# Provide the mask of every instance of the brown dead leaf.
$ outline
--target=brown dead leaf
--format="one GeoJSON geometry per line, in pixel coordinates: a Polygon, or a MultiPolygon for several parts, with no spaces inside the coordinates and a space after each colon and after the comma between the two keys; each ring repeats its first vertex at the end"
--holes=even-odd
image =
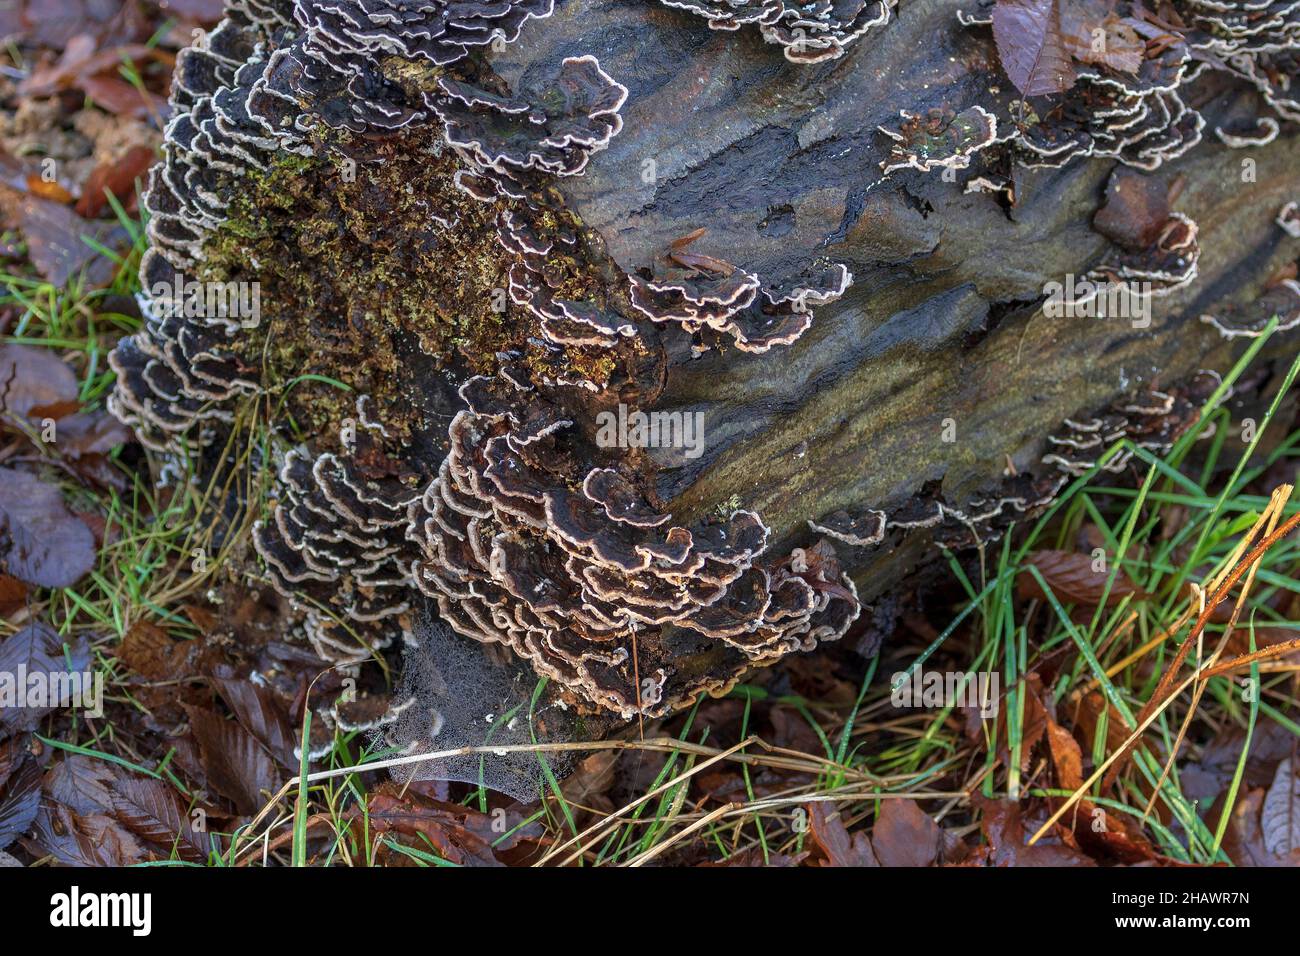
{"type": "Polygon", "coordinates": [[[989,848],[989,862],[995,866],[1030,867],[1057,866],[1091,866],[1095,863],[1082,853],[1063,844],[1060,827],[1032,846],[1026,846],[1028,836],[1021,818],[1021,806],[1014,800],[992,800],[975,793],[971,799],[972,805],[980,810],[980,824],[989,848]]]}
{"type": "Polygon", "coordinates": [[[110,815],[101,813],[83,815],[62,804],[42,799],[32,829],[32,839],[23,843],[37,856],[50,855],[64,865],[86,867],[123,867],[142,862],[146,859],[145,849],[130,832],[110,815]]]}
{"type": "Polygon", "coordinates": [[[997,0],[992,13],[993,33],[1000,60],[1008,77],[1023,96],[1038,96],[1063,92],[1071,88],[1075,80],[1074,68],[1065,48],[1061,32],[1061,16],[1059,0],[997,0]]]}
{"type": "Polygon", "coordinates": [[[203,833],[195,831],[178,794],[173,787],[163,781],[124,772],[115,772],[112,785],[112,807],[115,818],[136,836],[169,851],[174,846],[178,857],[193,862],[206,862],[209,851],[208,837],[203,833]]]}
{"type": "Polygon", "coordinates": [[[87,236],[106,248],[127,246],[131,239],[118,223],[89,223],[68,206],[0,185],[0,210],[11,227],[18,229],[26,240],[31,262],[41,276],[53,285],[62,286],[84,270],[88,284],[93,287],[104,284],[112,278],[117,268],[116,263],[82,239],[87,236]]]}
{"type": "Polygon", "coordinates": [[[30,828],[38,812],[41,796],[41,784],[42,774],[35,760],[22,756],[15,768],[0,779],[0,850],[5,849],[30,828]]]}
{"type": "Polygon", "coordinates": [[[1279,763],[1273,782],[1265,793],[1261,809],[1260,824],[1263,843],[1268,852],[1279,858],[1300,853],[1300,776],[1294,772],[1292,761],[1289,757],[1279,763]]]}
{"type": "Polygon", "coordinates": [[[131,625],[117,649],[117,657],[133,670],[153,680],[170,680],[185,676],[184,664],[188,656],[184,644],[173,640],[163,629],[148,621],[140,620],[131,625]]]}
{"type": "Polygon", "coordinates": [[[59,417],[48,414],[49,410],[72,402],[77,408],[78,386],[76,374],[51,349],[14,344],[0,345],[0,411],[19,418],[34,417],[59,417]]]}
{"type": "Polygon", "coordinates": [[[761,846],[744,849],[720,861],[706,861],[697,865],[702,868],[787,868],[800,866],[809,856],[809,852],[805,851],[794,855],[789,855],[769,852],[765,855],[761,846]]]}
{"type": "Polygon", "coordinates": [[[236,721],[224,719],[212,711],[184,704],[193,736],[198,746],[204,774],[210,787],[231,802],[241,814],[250,815],[256,812],[279,787],[282,781],[282,776],[273,759],[260,743],[236,721]]]}
{"type": "Polygon", "coordinates": [[[150,63],[160,63],[170,66],[174,59],[173,55],[158,47],[141,44],[127,44],[104,47],[88,34],[81,34],[69,41],[56,62],[39,66],[20,82],[18,89],[19,96],[47,97],[68,89],[80,88],[87,79],[107,74],[116,77],[119,67],[127,60],[135,64],[137,71],[143,71],[150,63]]]}
{"type": "MultiPolygon", "coordinates": [[[[1300,866],[1300,849],[1292,848],[1284,856],[1272,852],[1265,840],[1262,819],[1267,792],[1264,788],[1252,788],[1240,793],[1233,807],[1222,843],[1222,849],[1235,865],[1268,867],[1283,866],[1291,867],[1300,866]]],[[[1207,821],[1212,827],[1216,826],[1222,814],[1225,795],[1221,795],[1207,815],[1207,821]]]]}
{"type": "Polygon", "coordinates": [[[55,443],[60,454],[73,462],[87,456],[104,455],[132,440],[131,432],[117,419],[106,412],[96,411],[75,413],[57,421],[55,443]]]}
{"type": "MultiPolygon", "coordinates": [[[[1099,812],[1097,806],[1085,796],[1079,800],[1061,822],[1072,826],[1076,842],[1093,856],[1123,863],[1132,863],[1155,860],[1159,854],[1138,825],[1122,814],[1099,812]]],[[[1047,729],[1049,752],[1056,774],[1058,787],[1071,792],[1079,790],[1084,783],[1083,755],[1081,747],[1069,730],[1052,721],[1047,729]]]]}
{"type": "MultiPolygon", "coordinates": [[[[385,783],[369,795],[367,818],[370,833],[390,836],[398,842],[427,853],[432,851],[456,865],[497,867],[503,865],[493,853],[492,842],[510,828],[497,826],[500,833],[493,830],[493,818],[457,804],[444,803],[424,796],[417,791],[409,790],[404,793],[385,783]]],[[[359,834],[362,818],[358,809],[352,818],[352,824],[359,834]]],[[[388,862],[402,862],[401,854],[390,852],[384,854],[388,862]]]]}
{"type": "MultiPolygon", "coordinates": [[[[115,75],[101,73],[82,77],[78,84],[90,101],[101,108],[118,116],[133,117],[141,119],[152,116],[166,117],[169,107],[165,98],[155,93],[141,89],[115,75]]],[[[124,201],[123,206],[132,205],[124,201]]]]}
{"type": "Polygon", "coordinates": [[[833,867],[880,867],[867,832],[861,831],[850,834],[842,822],[839,810],[829,801],[815,801],[807,805],[811,838],[824,855],[823,865],[833,867]]]}
{"type": "Polygon", "coordinates": [[[297,735],[289,719],[286,707],[273,691],[246,678],[233,678],[213,677],[212,683],[241,726],[259,741],[284,768],[296,772],[299,768],[299,759],[295,754],[297,735]]]}
{"type": "MultiPolygon", "coordinates": [[[[1028,563],[1036,567],[1059,601],[1064,604],[1075,604],[1094,607],[1100,602],[1111,570],[1094,570],[1094,558],[1088,554],[1050,550],[1038,550],[1030,553],[1028,563]]],[[[1145,600],[1150,596],[1135,584],[1123,569],[1119,569],[1107,600],[1107,607],[1115,606],[1125,597],[1131,595],[1137,600],[1145,600]]],[[[1023,571],[1017,578],[1017,595],[1023,599],[1036,598],[1046,600],[1047,596],[1035,577],[1023,571]]]]}
{"type": "Polygon", "coordinates": [[[57,708],[71,703],[71,687],[63,686],[68,682],[51,679],[57,675],[86,672],[89,668],[91,655],[88,640],[83,636],[67,639],[65,648],[65,639],[43,622],[34,622],[0,642],[0,674],[43,675],[46,679],[36,684],[46,692],[46,698],[24,696],[22,707],[0,695],[0,729],[17,730],[31,730],[37,726],[41,718],[57,708]]]}
{"type": "Polygon", "coordinates": [[[615,780],[615,769],[618,763],[619,752],[612,750],[593,752],[577,764],[572,773],[561,782],[561,789],[567,802],[578,806],[603,808],[614,809],[605,796],[615,780]]]}
{"type": "Polygon", "coordinates": [[[0,617],[9,617],[26,605],[27,591],[27,586],[22,582],[8,574],[0,573],[0,617]]]}
{"type": "Polygon", "coordinates": [[[1135,251],[1147,248],[1156,242],[1169,220],[1170,208],[1168,186],[1162,179],[1118,166],[1109,178],[1103,204],[1093,216],[1093,229],[1123,247],[1135,251]]]}
{"type": "Polygon", "coordinates": [[[134,18],[124,13],[123,4],[101,0],[10,0],[0,8],[0,33],[7,41],[54,49],[63,49],[79,35],[89,35],[94,42],[115,42],[124,37],[123,31],[131,29],[134,18]]]}
{"type": "Polygon", "coordinates": [[[110,193],[128,209],[136,195],[136,183],[142,181],[145,174],[155,161],[156,155],[153,149],[147,146],[135,145],[113,163],[100,165],[93,170],[83,189],[82,195],[75,208],[77,213],[86,218],[98,218],[111,207],[106,194],[110,193]]]}
{"type": "Polygon", "coordinates": [[[933,865],[942,858],[944,842],[942,830],[920,807],[915,800],[905,798],[891,799],[884,800],[871,834],[871,843],[880,865],[884,867],[924,867],[933,865]]]}
{"type": "Polygon", "coordinates": [[[74,200],[73,195],[56,180],[50,181],[34,174],[28,174],[26,186],[28,192],[42,198],[63,204],[71,204],[74,200]]]}
{"type": "Polygon", "coordinates": [[[1046,732],[1051,759],[1056,773],[1057,783],[1060,788],[1071,791],[1078,790],[1084,783],[1082,750],[1072,734],[1054,721],[1049,721],[1046,732]]]}
{"type": "Polygon", "coordinates": [[[9,574],[29,584],[44,587],[69,587],[94,567],[96,559],[93,533],[68,510],[58,489],[25,472],[0,467],[0,567],[9,574]]]}
{"type": "Polygon", "coordinates": [[[159,6],[178,18],[192,23],[211,24],[220,20],[224,12],[224,3],[220,0],[162,0],[159,6]]]}
{"type": "Polygon", "coordinates": [[[1112,4],[1101,0],[1071,0],[1063,4],[1061,17],[1063,42],[1066,50],[1079,62],[1106,67],[1119,72],[1136,74],[1145,60],[1146,45],[1136,28],[1140,24],[1115,15],[1112,4]]]}

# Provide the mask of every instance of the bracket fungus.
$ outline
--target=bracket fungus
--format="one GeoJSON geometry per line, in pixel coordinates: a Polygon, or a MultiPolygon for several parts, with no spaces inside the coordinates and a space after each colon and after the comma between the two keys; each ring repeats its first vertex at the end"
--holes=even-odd
{"type": "MultiPolygon", "coordinates": [[[[917,531],[953,548],[991,539],[1044,505],[1117,434],[1160,448],[1191,420],[1199,384],[1127,400],[1054,435],[1037,472],[1000,471],[1006,448],[958,463],[932,458],[905,482],[906,454],[877,469],[830,451],[846,435],[899,449],[876,425],[929,413],[914,396],[939,380],[967,403],[1000,401],[1002,376],[1032,376],[1035,362],[1003,363],[985,381],[964,371],[997,332],[993,307],[1035,298],[1043,276],[961,247],[968,234],[928,220],[930,197],[866,194],[885,177],[963,170],[966,188],[949,190],[980,230],[1013,222],[978,192],[1035,202],[1012,164],[1057,168],[1088,155],[1151,171],[1195,146],[1206,123],[1186,87],[1203,74],[1249,81],[1280,121],[1215,118],[1213,149],[1266,143],[1297,113],[1286,73],[1297,29],[1291,9],[1170,0],[1182,21],[1162,29],[1129,0],[1114,9],[1128,53],[1108,59],[1079,54],[1070,90],[1028,103],[990,76],[992,46],[943,17],[954,37],[987,51],[920,65],[887,104],[856,95],[885,81],[861,37],[892,19],[892,0],[667,0],[639,5],[542,0],[229,0],[225,19],[177,60],[163,160],[148,178],[149,246],[141,262],[145,327],[115,350],[113,410],[155,451],[224,474],[240,441],[259,478],[267,496],[217,506],[254,519],[255,573],[286,597],[316,653],[354,674],[373,653],[424,653],[447,636],[420,637],[429,606],[476,654],[504,657],[551,681],[548,703],[605,719],[663,715],[732,686],[750,669],[844,636],[861,610],[858,585],[836,553],[884,548],[917,531]],[[650,443],[603,435],[603,420],[707,409],[719,426],[703,460],[684,463],[650,443]],[[757,30],[766,41],[709,44],[728,69],[681,70],[700,50],[663,40],[713,31],[757,30]],[[887,509],[841,506],[885,494],[827,491],[830,481],[893,487],[902,503],[887,509]],[[776,419],[796,422],[800,433],[761,440],[776,419]],[[717,102],[674,100],[687,81],[717,102]],[[976,480],[944,482],[948,468],[983,469],[976,480]],[[709,133],[677,134],[687,109],[709,133]],[[266,442],[241,436],[251,421],[269,428],[266,442]],[[665,60],[640,56],[640,42],[659,42],[665,60]],[[963,101],[941,104],[949,80],[963,101]],[[841,83],[850,105],[831,102],[841,83]]],[[[1157,296],[1186,288],[1201,267],[1199,227],[1152,184],[1115,176],[1094,225],[1091,284],[1146,282],[1157,296]],[[1129,181],[1150,204],[1138,223],[1117,196],[1129,181]]],[[[388,708],[335,708],[337,725],[431,735],[441,726],[408,680],[388,708]]],[[[1082,186],[1043,203],[1012,239],[1065,233],[1050,206],[1081,205],[1082,186]]],[[[1235,337],[1261,327],[1206,300],[1235,337]]],[[[1066,402],[1057,368],[1029,393],[1066,402]]],[[[1107,333],[1090,329],[1099,367],[1113,368],[1107,333]]],[[[1294,314],[1295,279],[1281,278],[1270,292],[1294,314]]],[[[988,5],[961,22],[988,22],[988,5]]]]}
{"type": "MultiPolygon", "coordinates": [[[[1066,419],[1061,430],[1049,435],[1041,462],[1051,469],[1045,473],[1019,472],[1008,476],[959,507],[949,502],[937,486],[929,486],[891,510],[864,508],[854,511],[840,510],[807,523],[812,531],[859,549],[895,548],[913,532],[925,532],[932,544],[955,550],[995,543],[1015,522],[1042,514],[1069,481],[1089,471],[1109,448],[1124,438],[1157,455],[1167,453],[1178,438],[1197,421],[1201,407],[1223,380],[1215,371],[1202,370],[1177,387],[1164,391],[1151,387],[1128,394],[1094,416],[1084,419],[1066,419]]],[[[1107,460],[1102,469],[1113,474],[1124,471],[1134,454],[1126,449],[1107,460]]],[[[1202,441],[1213,436],[1214,428],[1206,428],[1199,437],[1202,441]]]]}
{"type": "MultiPolygon", "coordinates": [[[[1300,46],[1300,12],[1290,3],[1255,4],[1201,0],[1171,0],[1156,14],[1139,2],[1100,3],[1089,0],[1061,0],[1059,25],[1049,27],[1071,68],[1054,97],[1029,111],[1012,96],[995,97],[1000,121],[1013,130],[1008,137],[1013,157],[1028,167],[1060,167],[1082,156],[1112,158],[1139,169],[1153,170],[1187,152],[1201,140],[1205,123],[1188,89],[1206,74],[1217,73],[1245,80],[1258,90],[1266,104],[1284,121],[1300,118],[1293,90],[1296,51],[1300,46]]],[[[1272,143],[1279,131],[1278,119],[1263,113],[1236,127],[1214,126],[1216,137],[1236,149],[1272,143]]],[[[961,25],[977,29],[993,25],[995,0],[980,0],[973,8],[957,12],[961,25]]],[[[1007,34],[1005,45],[1014,45],[1016,34],[1007,34]]],[[[1004,39],[999,39],[999,51],[1005,58],[1004,39]]]]}
{"type": "MultiPolygon", "coordinates": [[[[252,534],[267,577],[301,616],[306,637],[320,656],[352,670],[377,651],[409,644],[423,594],[458,634],[507,647],[558,685],[560,700],[624,717],[662,714],[730,687],[746,668],[842,635],[860,610],[853,585],[825,543],[770,555],[767,526],[749,509],[681,524],[654,503],[652,462],[594,440],[596,414],[621,401],[648,405],[659,392],[665,331],[755,354],[795,341],[813,322],[813,308],[841,296],[852,280],[846,267],[829,261],[772,283],[718,260],[677,249],[674,261],[637,274],[620,271],[566,207],[555,183],[577,175],[619,133],[628,92],[590,55],[569,56],[511,89],[473,53],[515,41],[526,21],[550,16],[552,0],[487,3],[235,3],[219,26],[178,60],[165,153],[146,191],[150,246],[141,267],[148,321],[111,358],[119,379],[111,407],[150,447],[170,455],[198,454],[213,468],[241,401],[279,395],[311,425],[304,439],[275,426],[272,501],[252,534]],[[266,312],[194,308],[186,284],[260,282],[266,312]],[[419,328],[394,280],[436,271],[450,256],[463,264],[448,284],[417,288],[438,327],[419,328]],[[355,355],[350,406],[297,375],[305,361],[340,375],[342,355],[355,355]],[[408,205],[410,218],[390,237],[377,227],[376,212],[408,205]],[[462,336],[444,326],[466,312],[475,317],[462,336]],[[339,257],[329,266],[310,262],[323,248],[339,257]],[[270,226],[248,221],[250,213],[276,215],[270,226]],[[507,314],[498,292],[522,310],[507,314]]],[[[829,57],[889,13],[884,5],[835,2],[809,10],[769,6],[755,22],[793,58],[829,57]]],[[[409,721],[410,694],[368,725],[409,721]]]]}
{"type": "MultiPolygon", "coordinates": [[[[1086,419],[1065,419],[1063,431],[1047,437],[1050,450],[1043,458],[1043,462],[1056,467],[1069,476],[1078,476],[1091,469],[1106,450],[1122,439],[1129,439],[1137,446],[1158,455],[1166,453],[1183,433],[1197,421],[1202,406],[1223,380],[1217,372],[1202,370],[1187,381],[1166,391],[1152,387],[1118,400],[1097,415],[1086,419]]],[[[1102,468],[1111,473],[1122,472],[1132,457],[1132,452],[1125,450],[1109,459],[1102,468]]],[[[1213,437],[1215,429],[1211,426],[1202,431],[1199,438],[1204,440],[1213,437]]]]}
{"type": "Polygon", "coordinates": [[[817,0],[807,3],[790,2],[786,0],[659,0],[666,6],[689,11],[706,19],[711,30],[735,31],[746,25],[756,24],[766,42],[781,45],[785,58],[796,63],[815,63],[840,57],[850,45],[872,29],[888,23],[897,0],[817,0]]]}

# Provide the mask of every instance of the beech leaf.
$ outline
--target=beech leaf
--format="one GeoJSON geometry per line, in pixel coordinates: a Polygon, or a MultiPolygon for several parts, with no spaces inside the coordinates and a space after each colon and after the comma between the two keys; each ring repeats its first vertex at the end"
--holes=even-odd
{"type": "Polygon", "coordinates": [[[992,13],[993,32],[1000,59],[1008,77],[1023,96],[1038,96],[1065,92],[1075,82],[1075,73],[1062,36],[1059,0],[997,0],[992,13]]]}
{"type": "Polygon", "coordinates": [[[1261,814],[1261,825],[1264,845],[1269,852],[1281,858],[1300,848],[1300,777],[1293,772],[1291,758],[1279,762],[1273,782],[1265,794],[1261,814]]]}
{"type": "Polygon", "coordinates": [[[7,573],[29,584],[44,587],[69,587],[92,569],[96,559],[93,535],[89,527],[68,510],[58,489],[25,472],[0,467],[0,564],[7,573]]]}
{"type": "MultiPolygon", "coordinates": [[[[1101,601],[1109,576],[1109,571],[1094,568],[1094,558],[1088,554],[1051,550],[1037,550],[1028,555],[1028,563],[1036,567],[1059,601],[1063,603],[1094,607],[1101,601]]],[[[1127,596],[1133,595],[1135,600],[1145,600],[1150,596],[1121,569],[1116,575],[1107,599],[1107,606],[1114,606],[1127,596]]],[[[1017,579],[1017,594],[1023,598],[1047,598],[1037,580],[1026,571],[1017,579]]]]}
{"type": "Polygon", "coordinates": [[[59,675],[67,673],[84,673],[90,668],[90,646],[84,636],[69,639],[66,655],[63,637],[43,623],[35,622],[0,642],[0,674],[11,675],[27,674],[29,680],[34,674],[43,677],[42,685],[47,689],[47,697],[36,700],[24,694],[24,706],[5,706],[0,701],[0,730],[29,730],[35,728],[42,717],[59,707],[67,706],[74,701],[64,692],[73,690],[70,683],[54,679],[59,675]]]}

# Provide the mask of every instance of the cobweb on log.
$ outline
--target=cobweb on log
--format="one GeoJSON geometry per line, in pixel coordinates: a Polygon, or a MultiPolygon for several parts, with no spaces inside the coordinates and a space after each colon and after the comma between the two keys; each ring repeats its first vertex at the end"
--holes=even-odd
{"type": "MultiPolygon", "coordinates": [[[[395,722],[374,737],[374,744],[399,751],[391,756],[410,756],[472,747],[526,745],[573,740],[577,717],[548,701],[546,694],[536,695],[538,677],[518,659],[460,636],[426,610],[406,647],[403,670],[393,699],[414,701],[395,722]]],[[[544,775],[541,760],[560,778],[568,771],[571,759],[566,752],[506,751],[442,757],[391,768],[392,775],[403,784],[412,780],[452,781],[484,786],[525,803],[539,798],[544,775]]]]}

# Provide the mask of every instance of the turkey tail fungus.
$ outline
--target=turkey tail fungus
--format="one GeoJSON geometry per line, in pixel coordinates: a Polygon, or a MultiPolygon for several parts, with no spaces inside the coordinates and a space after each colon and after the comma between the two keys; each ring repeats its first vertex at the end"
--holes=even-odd
{"type": "MultiPolygon", "coordinates": [[[[1295,88],[1300,6],[1171,0],[1157,7],[1064,2],[1059,34],[1070,72],[1052,93],[1022,92],[993,5],[969,0],[762,2],[623,0],[298,0],[228,0],[225,19],[178,58],[163,162],[150,173],[148,248],[141,267],[147,327],[115,350],[113,411],[152,449],[218,471],[250,404],[268,413],[271,438],[255,462],[268,494],[226,507],[257,518],[245,567],[289,600],[314,651],[345,669],[410,643],[428,605],[455,634],[501,648],[550,682],[553,703],[608,720],[663,715],[730,688],[750,669],[843,637],[863,610],[935,549],[978,546],[1042,508],[1119,437],[1164,450],[1187,428],[1249,339],[1278,317],[1265,359],[1295,351],[1300,317],[1294,206],[1300,187],[1295,88]],[[1085,41],[1100,28],[1110,40],[1105,56],[1085,41]]],[[[396,720],[410,700],[392,700],[388,717],[331,716],[351,727],[396,720]]]]}

